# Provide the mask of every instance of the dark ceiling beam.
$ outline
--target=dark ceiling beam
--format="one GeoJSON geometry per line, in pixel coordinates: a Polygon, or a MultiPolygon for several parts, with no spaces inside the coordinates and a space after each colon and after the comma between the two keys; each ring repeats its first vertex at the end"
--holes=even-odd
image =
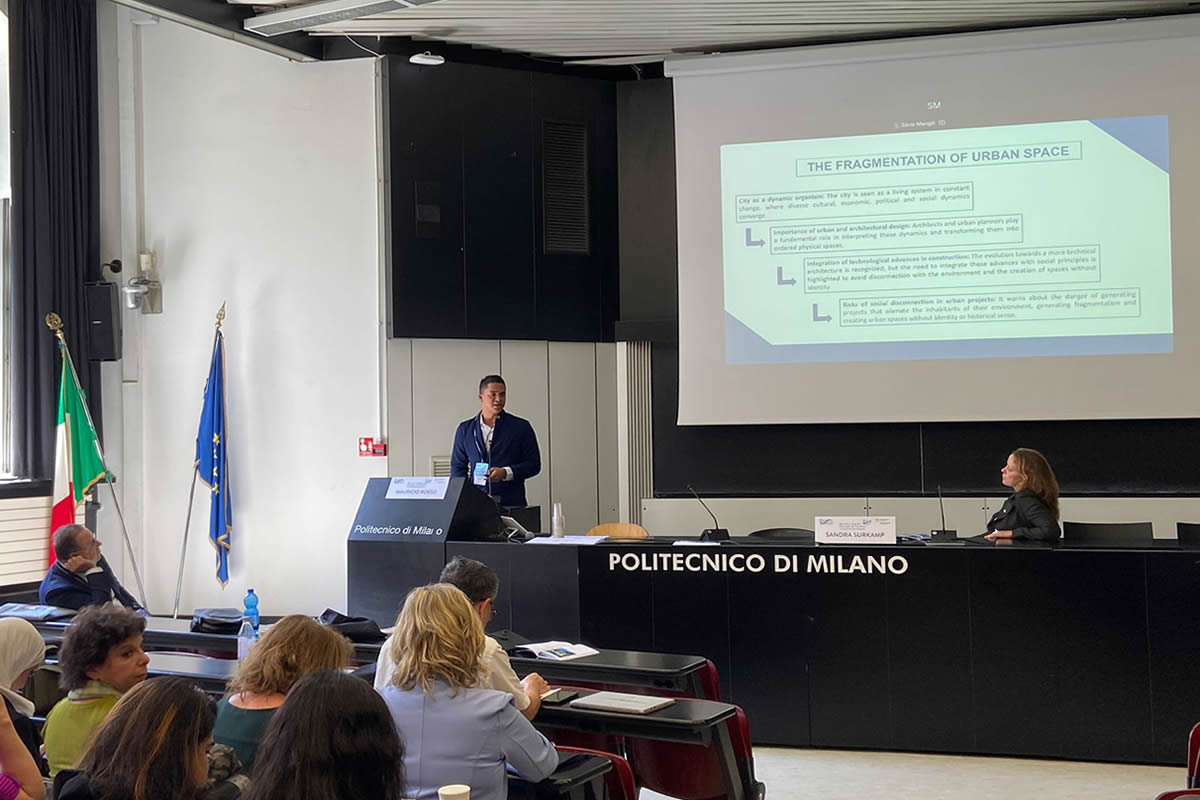
{"type": "Polygon", "coordinates": [[[256,14],[251,7],[234,5],[212,0],[113,0],[119,4],[140,9],[151,14],[157,13],[166,18],[219,35],[224,35],[237,42],[269,50],[282,56],[303,60],[321,60],[323,47],[320,41],[303,32],[268,38],[246,32],[243,26],[244,20],[256,14]]]}

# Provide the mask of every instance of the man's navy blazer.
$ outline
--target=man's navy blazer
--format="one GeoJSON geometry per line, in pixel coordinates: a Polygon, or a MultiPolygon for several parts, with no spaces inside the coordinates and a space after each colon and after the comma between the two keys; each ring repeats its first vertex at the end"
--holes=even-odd
{"type": "Polygon", "coordinates": [[[513,473],[512,480],[488,484],[487,490],[503,506],[519,507],[527,505],[524,481],[540,473],[541,466],[540,454],[534,430],[527,420],[505,412],[497,418],[492,437],[490,458],[480,430],[480,414],[461,423],[456,430],[451,461],[451,476],[470,478],[475,463],[488,463],[490,467],[510,467],[513,473]]]}
{"type": "Polygon", "coordinates": [[[98,565],[102,571],[85,576],[68,572],[62,562],[56,562],[48,571],[39,588],[39,600],[42,604],[80,610],[86,606],[105,604],[115,599],[126,607],[136,610],[142,608],[135,599],[117,580],[106,560],[102,557],[98,565]]]}

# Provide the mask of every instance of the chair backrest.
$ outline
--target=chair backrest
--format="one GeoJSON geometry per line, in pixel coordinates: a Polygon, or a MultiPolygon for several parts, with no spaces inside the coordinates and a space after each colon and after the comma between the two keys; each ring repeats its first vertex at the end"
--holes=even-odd
{"type": "Polygon", "coordinates": [[[613,766],[613,770],[606,774],[605,779],[608,800],[637,800],[638,792],[632,768],[628,760],[614,753],[603,750],[584,747],[567,746],[556,744],[555,749],[562,753],[597,755],[609,759],[613,766]]]}
{"type": "Polygon", "coordinates": [[[1070,544],[1119,544],[1136,541],[1151,541],[1153,537],[1152,522],[1135,522],[1101,523],[1063,521],[1063,542],[1070,544]]]}
{"type": "Polygon", "coordinates": [[[1200,798],[1200,789],[1185,789],[1181,790],[1173,790],[1160,793],[1155,800],[1180,800],[1183,798],[1200,798]]]}
{"type": "Polygon", "coordinates": [[[757,539],[781,541],[812,541],[815,535],[813,530],[800,528],[780,527],[757,530],[748,534],[749,537],[757,539]]]}
{"type": "Polygon", "coordinates": [[[647,530],[640,525],[632,523],[602,523],[588,530],[587,536],[600,536],[618,539],[644,539],[649,537],[647,530]]]}
{"type": "Polygon", "coordinates": [[[1190,731],[1188,742],[1187,771],[1187,787],[1192,788],[1200,788],[1200,752],[1200,723],[1196,723],[1190,731]]]}
{"type": "MultiPolygon", "coordinates": [[[[632,738],[627,741],[627,751],[640,787],[682,800],[706,800],[727,796],[718,752],[714,747],[632,738]]],[[[745,714],[739,706],[736,714],[727,721],[736,768],[747,798],[756,798],[759,793],[750,789],[758,785],[754,770],[748,722],[745,714]]]]}
{"type": "Polygon", "coordinates": [[[1190,546],[1200,546],[1200,523],[1177,522],[1177,536],[1179,544],[1190,546]]]}

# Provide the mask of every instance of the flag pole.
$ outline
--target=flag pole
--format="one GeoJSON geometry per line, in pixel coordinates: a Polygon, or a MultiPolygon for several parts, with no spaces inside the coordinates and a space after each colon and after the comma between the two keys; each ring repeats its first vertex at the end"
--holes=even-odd
{"type": "Polygon", "coordinates": [[[174,602],[172,616],[177,619],[178,615],[181,596],[187,544],[189,536],[190,523],[194,500],[194,496],[197,477],[195,466],[193,466],[191,487],[190,491],[181,550],[176,592],[174,602]]]}
{"type": "MultiPolygon", "coordinates": [[[[195,489],[198,476],[195,465],[193,465],[191,486],[181,550],[180,561],[177,580],[177,587],[174,602],[172,616],[178,618],[187,548],[194,500],[195,489]]],[[[214,353],[217,347],[217,340],[225,314],[225,303],[223,303],[217,314],[216,318],[213,345],[214,353]]]]}
{"type": "MultiPolygon", "coordinates": [[[[142,578],[120,503],[98,434],[94,439],[96,450],[104,470],[104,477],[110,491],[122,530],[124,542],[129,555],[139,593],[139,597],[142,607],[148,609],[142,578]]],[[[65,339],[61,317],[53,312],[46,315],[45,322],[59,340],[64,359],[69,367],[76,384],[82,388],[74,363],[65,339]]],[[[94,433],[96,428],[87,402],[82,402],[82,406],[89,425],[94,433]]]]}

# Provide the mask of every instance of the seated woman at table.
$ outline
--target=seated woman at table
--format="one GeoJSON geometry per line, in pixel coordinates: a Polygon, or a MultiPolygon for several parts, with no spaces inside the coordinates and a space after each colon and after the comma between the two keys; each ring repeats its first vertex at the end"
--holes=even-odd
{"type": "Polygon", "coordinates": [[[211,700],[186,678],[158,677],[143,682],[121,697],[106,720],[99,726],[77,770],[65,770],[56,776],[53,790],[56,800],[197,800],[203,797],[238,797],[238,788],[234,786],[226,793],[215,795],[205,793],[209,767],[208,757],[215,715],[211,700]]]}
{"type": "Polygon", "coordinates": [[[35,712],[35,705],[20,693],[33,671],[44,663],[45,645],[41,635],[30,622],[17,618],[2,618],[0,622],[0,694],[4,700],[5,709],[15,731],[44,777],[48,775],[48,767],[41,753],[42,740],[39,729],[30,718],[35,712]]]}
{"type": "Polygon", "coordinates": [[[269,628],[238,667],[228,686],[229,694],[219,702],[214,737],[217,743],[232,746],[246,773],[252,773],[259,745],[273,716],[296,681],[310,673],[343,668],[349,664],[353,653],[351,644],[344,636],[306,616],[291,614],[269,628]]]}
{"type": "Polygon", "coordinates": [[[60,687],[68,691],[67,697],[57,703],[47,716],[43,731],[47,758],[51,777],[77,763],[91,734],[106,717],[122,695],[144,680],[147,675],[148,659],[141,646],[145,620],[133,611],[111,604],[86,608],[75,617],[65,634],[59,654],[60,687]]]}
{"type": "Polygon", "coordinates": [[[333,671],[310,674],[298,681],[272,719],[259,750],[252,786],[246,795],[246,800],[398,800],[405,796],[404,747],[386,705],[368,683],[357,677],[333,671]]]}
{"type": "Polygon", "coordinates": [[[507,796],[506,761],[525,779],[536,782],[547,778],[558,766],[558,756],[553,746],[514,706],[511,693],[475,687],[479,686],[484,637],[482,623],[462,591],[446,583],[414,588],[408,595],[398,618],[390,647],[395,668],[388,685],[380,691],[406,744],[405,765],[409,798],[433,800],[440,785],[469,784],[472,800],[504,800],[507,796]]]}
{"type": "Polygon", "coordinates": [[[1010,454],[1001,472],[1002,484],[1014,490],[1012,494],[989,521],[985,538],[992,541],[1016,540],[1039,541],[1056,541],[1061,535],[1059,524],[1059,487],[1054,473],[1045,457],[1038,450],[1018,448],[1010,454]]]}

